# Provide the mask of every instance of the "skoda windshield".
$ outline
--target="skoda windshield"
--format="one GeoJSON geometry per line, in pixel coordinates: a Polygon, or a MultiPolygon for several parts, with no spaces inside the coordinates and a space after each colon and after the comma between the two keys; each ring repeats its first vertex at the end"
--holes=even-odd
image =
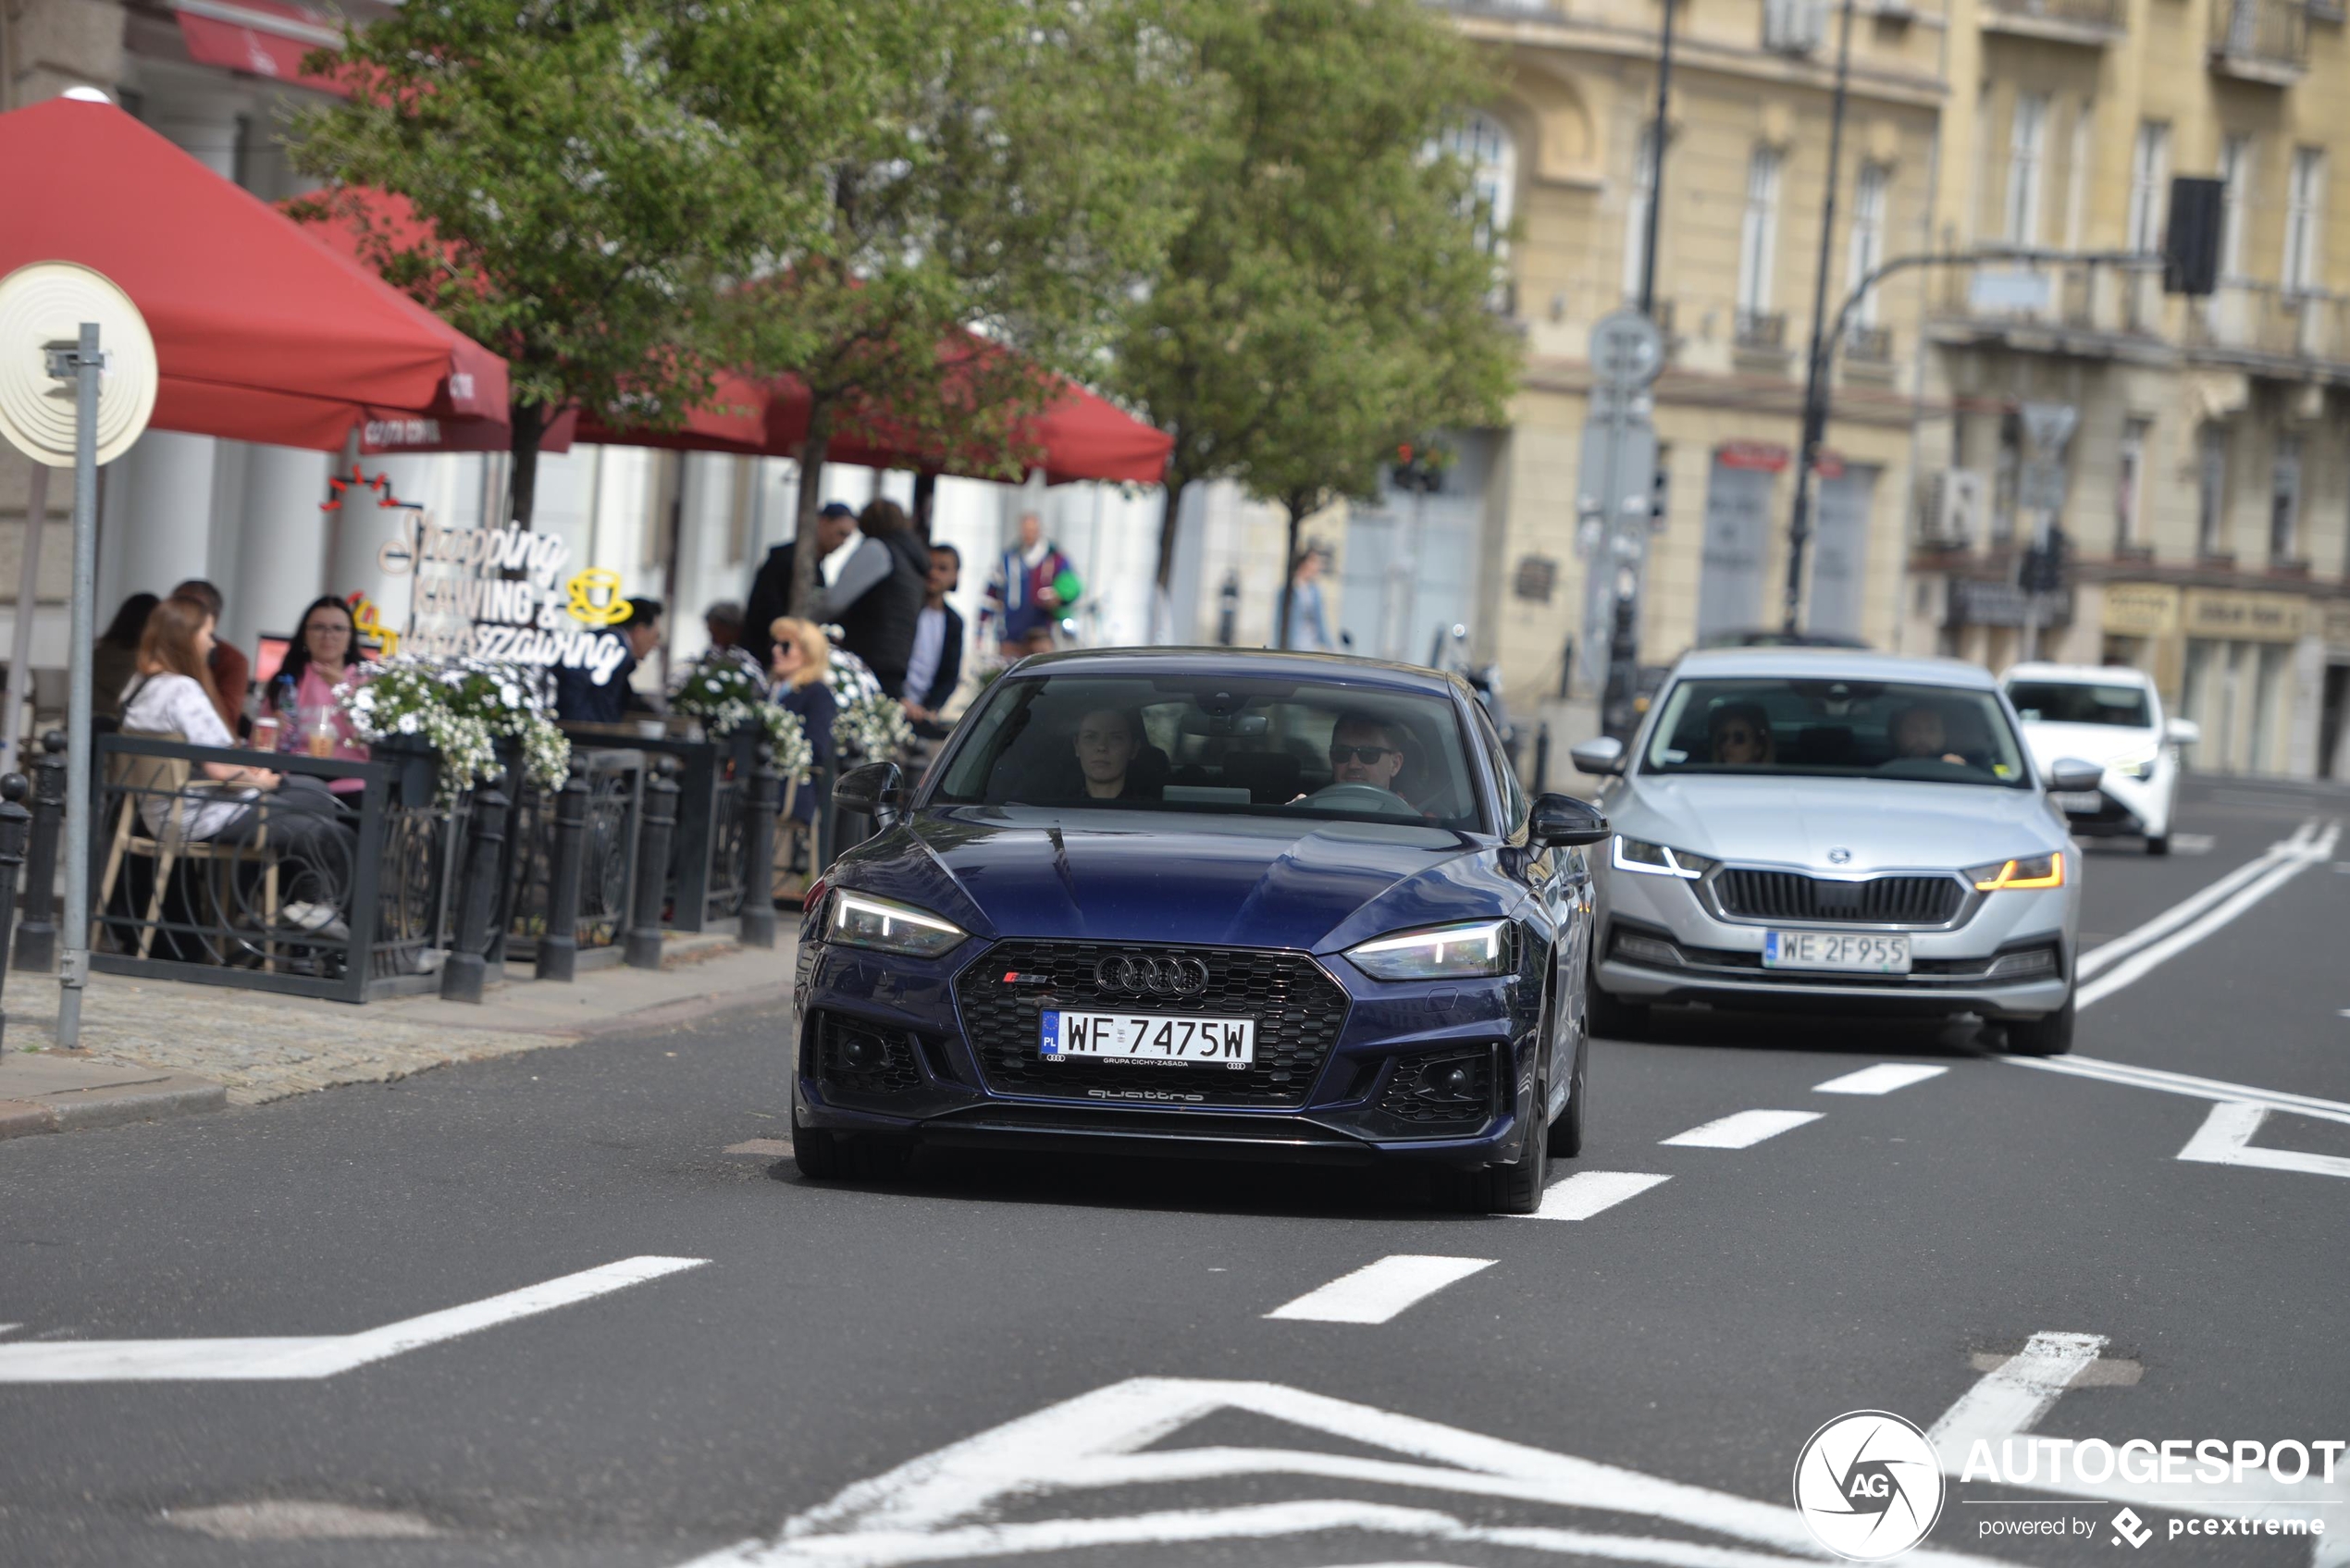
{"type": "Polygon", "coordinates": [[[1878,778],[2026,788],[2031,780],[2016,735],[1996,693],[1977,688],[1876,681],[1750,677],[1689,679],[1673,685],[1647,744],[1642,771],[1652,772],[1878,778]]]}
{"type": "Polygon", "coordinates": [[[1227,678],[1211,673],[1146,676],[1051,673],[1001,678],[986,694],[971,730],[952,756],[928,804],[1283,816],[1395,822],[1475,832],[1489,831],[1455,707],[1442,697],[1336,682],[1227,678]]]}

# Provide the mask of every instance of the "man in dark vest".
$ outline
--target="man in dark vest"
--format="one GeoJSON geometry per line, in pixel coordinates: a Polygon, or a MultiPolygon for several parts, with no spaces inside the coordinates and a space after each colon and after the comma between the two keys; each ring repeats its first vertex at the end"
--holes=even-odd
{"type": "MultiPolygon", "coordinates": [[[[867,508],[882,537],[860,532],[856,515],[841,503],[828,503],[817,519],[814,543],[825,559],[841,552],[840,565],[812,608],[811,620],[840,626],[839,647],[863,660],[889,696],[900,695],[922,599],[927,563],[913,561],[918,541],[890,542],[893,535],[906,533],[903,512],[891,502],[878,500],[867,508]]],[[[765,660],[773,645],[772,622],[787,613],[794,561],[793,543],[773,548],[757,574],[747,611],[745,644],[765,660]]]]}

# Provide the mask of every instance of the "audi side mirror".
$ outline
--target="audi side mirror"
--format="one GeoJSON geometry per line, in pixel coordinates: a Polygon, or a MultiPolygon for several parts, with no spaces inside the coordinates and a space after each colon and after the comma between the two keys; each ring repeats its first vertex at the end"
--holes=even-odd
{"type": "Polygon", "coordinates": [[[1626,758],[1624,743],[1614,737],[1602,736],[1571,747],[1570,758],[1575,767],[1581,772],[1595,775],[1614,775],[1623,772],[1626,758]]]}
{"type": "Polygon", "coordinates": [[[2061,758],[2053,762],[2047,770],[2047,789],[2059,793],[2084,793],[2096,791],[2102,784],[2105,770],[2102,765],[2074,758],[2061,758]]]}
{"type": "Polygon", "coordinates": [[[890,826],[904,800],[903,773],[897,763],[884,761],[862,765],[843,774],[834,789],[834,805],[837,809],[872,817],[880,827],[890,826]]]}
{"type": "Polygon", "coordinates": [[[1531,843],[1545,847],[1580,846],[1602,842],[1608,836],[1608,825],[1603,814],[1584,800],[1559,794],[1543,794],[1531,804],[1528,834],[1531,843]]]}
{"type": "Polygon", "coordinates": [[[2181,718],[2168,719],[2165,728],[2165,738],[2169,743],[2184,747],[2197,745],[2202,737],[2201,726],[2195,721],[2181,718]]]}

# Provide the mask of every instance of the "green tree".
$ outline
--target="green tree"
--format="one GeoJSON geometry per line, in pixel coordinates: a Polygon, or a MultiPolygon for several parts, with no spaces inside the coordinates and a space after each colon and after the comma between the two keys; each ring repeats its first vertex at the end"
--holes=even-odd
{"type": "Polygon", "coordinates": [[[539,440],[563,409],[582,405],[633,425],[664,428],[710,394],[724,287],[761,250],[822,216],[825,188],[817,163],[831,125],[864,113],[875,92],[856,0],[717,0],[692,6],[639,0],[410,0],[310,62],[355,84],[351,96],[302,116],[292,149],[299,167],[347,187],[390,191],[406,198],[420,225],[391,225],[356,191],[339,190],[305,205],[298,216],[353,224],[364,253],[390,280],[511,362],[512,516],[526,527],[532,515],[539,440]]]}
{"type": "MultiPolygon", "coordinates": [[[[1179,40],[1162,25],[1156,0],[926,0],[921,5],[870,6],[860,31],[875,95],[869,112],[825,127],[826,210],[809,232],[785,210],[761,279],[737,295],[733,323],[739,361],[760,374],[797,376],[810,394],[810,422],[799,452],[798,537],[810,537],[822,463],[845,417],[877,421],[903,445],[961,455],[998,454],[1007,477],[1024,464],[1012,427],[1050,396],[1054,373],[1084,375],[1185,214],[1179,133],[1192,81],[1178,67],[1179,40]]],[[[814,586],[815,552],[796,550],[792,604],[803,612],[814,586]]]]}
{"type": "MultiPolygon", "coordinates": [[[[1194,0],[1183,15],[1192,64],[1218,106],[1186,142],[1195,207],[1119,340],[1110,383],[1174,440],[1161,520],[1157,582],[1169,586],[1182,493],[1193,484],[1226,475],[1287,512],[1292,559],[1304,518],[1342,498],[1376,495],[1379,471],[1398,442],[1426,429],[1495,423],[1516,374],[1516,342],[1489,306],[1499,278],[1490,241],[1491,211],[1475,196],[1467,166],[1441,151],[1443,133],[1467,107],[1490,99],[1498,85],[1444,20],[1414,0],[1194,0]]],[[[1286,639],[1290,590],[1284,578],[1278,631],[1286,639]]]]}

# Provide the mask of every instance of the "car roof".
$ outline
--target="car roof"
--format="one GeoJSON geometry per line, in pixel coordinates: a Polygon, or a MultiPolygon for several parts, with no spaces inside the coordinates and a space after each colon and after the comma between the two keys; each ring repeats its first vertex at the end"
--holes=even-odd
{"type": "Polygon", "coordinates": [[[1129,647],[1077,649],[1026,657],[1007,670],[1007,675],[1080,674],[1141,676],[1226,673],[1236,679],[1316,680],[1441,695],[1466,695],[1466,684],[1456,674],[1423,667],[1345,655],[1209,647],[1129,647]]]}
{"type": "Polygon", "coordinates": [[[2002,681],[2029,680],[2059,683],[2113,685],[2127,685],[2151,690],[2153,682],[2144,672],[2129,666],[2097,666],[2045,662],[2024,662],[2010,667],[2002,677],[2002,681]]]}
{"type": "Polygon", "coordinates": [[[1675,668],[1677,678],[1783,677],[1804,680],[1849,680],[1912,683],[1992,690],[1997,685],[1987,669],[1954,659],[1901,656],[1861,649],[1810,647],[1701,648],[1686,654],[1675,668]]]}

